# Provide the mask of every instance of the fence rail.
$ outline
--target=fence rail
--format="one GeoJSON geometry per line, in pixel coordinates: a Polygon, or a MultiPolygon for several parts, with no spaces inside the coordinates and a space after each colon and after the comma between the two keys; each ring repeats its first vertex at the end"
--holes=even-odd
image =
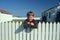
{"type": "Polygon", "coordinates": [[[38,27],[39,28],[33,28],[35,29],[31,28],[24,29],[21,21],[20,22],[16,21],[17,22],[14,21],[12,22],[1,22],[0,25],[0,40],[60,40],[60,23],[59,22],[57,23],[48,23],[48,22],[46,23],[42,22],[44,23],[39,22],[38,27]]]}

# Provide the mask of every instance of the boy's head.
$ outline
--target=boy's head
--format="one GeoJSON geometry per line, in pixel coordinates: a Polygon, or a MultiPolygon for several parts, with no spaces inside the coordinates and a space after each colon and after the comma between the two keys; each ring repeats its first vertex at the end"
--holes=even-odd
{"type": "Polygon", "coordinates": [[[27,18],[30,22],[31,21],[34,19],[34,13],[31,11],[30,10],[27,14],[27,18]]]}

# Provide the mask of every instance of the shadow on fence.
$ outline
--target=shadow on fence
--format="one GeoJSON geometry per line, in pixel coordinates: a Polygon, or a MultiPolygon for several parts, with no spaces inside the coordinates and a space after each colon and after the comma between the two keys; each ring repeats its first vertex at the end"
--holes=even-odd
{"type": "Polygon", "coordinates": [[[21,24],[15,31],[16,34],[23,31],[23,24],[21,24]]]}
{"type": "Polygon", "coordinates": [[[24,28],[23,25],[22,23],[15,31],[16,34],[22,32],[24,29],[26,33],[30,33],[31,32],[33,28],[24,28]]]}

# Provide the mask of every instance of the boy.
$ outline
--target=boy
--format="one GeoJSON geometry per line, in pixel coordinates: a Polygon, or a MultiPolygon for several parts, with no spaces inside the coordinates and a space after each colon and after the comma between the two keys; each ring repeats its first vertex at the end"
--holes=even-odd
{"type": "Polygon", "coordinates": [[[27,19],[24,21],[23,26],[24,24],[24,28],[29,28],[27,27],[33,28],[37,28],[38,24],[36,20],[34,20],[34,15],[32,11],[31,11],[27,13],[27,19]]]}

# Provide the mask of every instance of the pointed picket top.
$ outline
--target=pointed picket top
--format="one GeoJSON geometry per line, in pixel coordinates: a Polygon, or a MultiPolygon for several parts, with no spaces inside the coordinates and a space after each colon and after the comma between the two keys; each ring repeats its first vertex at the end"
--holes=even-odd
{"type": "Polygon", "coordinates": [[[46,24],[49,24],[47,21],[46,24]]]}
{"type": "Polygon", "coordinates": [[[50,26],[52,26],[52,24],[54,23],[50,22],[50,26]]]}
{"type": "Polygon", "coordinates": [[[56,25],[56,22],[52,23],[55,25],[56,25]]]}
{"type": "Polygon", "coordinates": [[[22,21],[20,21],[20,26],[22,23],[22,21]]]}
{"type": "Polygon", "coordinates": [[[45,26],[45,22],[44,23],[43,21],[42,26],[45,26]]]}
{"type": "Polygon", "coordinates": [[[60,23],[58,22],[57,23],[58,26],[60,23]]]}
{"type": "Polygon", "coordinates": [[[39,22],[38,25],[39,27],[41,24],[41,22],[39,22]]]}

